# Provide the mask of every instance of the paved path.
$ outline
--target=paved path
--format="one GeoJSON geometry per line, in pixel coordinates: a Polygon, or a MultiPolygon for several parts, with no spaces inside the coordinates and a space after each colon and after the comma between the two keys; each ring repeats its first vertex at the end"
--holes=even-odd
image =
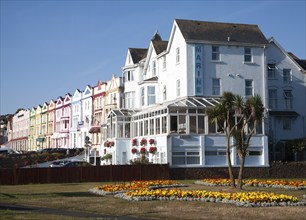
{"type": "MultiPolygon", "coordinates": [[[[0,210],[9,210],[22,211],[37,212],[45,214],[49,214],[62,216],[66,216],[80,218],[88,218],[93,219],[97,218],[98,219],[119,220],[134,220],[138,219],[139,220],[140,218],[135,217],[115,216],[101,214],[84,212],[76,211],[71,211],[59,209],[50,208],[38,207],[22,205],[15,204],[9,203],[4,203],[0,202],[0,210]]],[[[141,219],[143,220],[145,220],[146,219],[141,219]]]]}

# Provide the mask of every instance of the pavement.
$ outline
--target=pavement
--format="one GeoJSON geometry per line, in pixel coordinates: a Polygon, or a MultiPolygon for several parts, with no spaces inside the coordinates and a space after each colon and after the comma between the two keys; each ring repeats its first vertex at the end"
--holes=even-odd
{"type": "Polygon", "coordinates": [[[40,207],[30,206],[7,203],[0,202],[0,210],[7,210],[22,211],[26,211],[34,213],[36,212],[44,214],[49,214],[53,215],[66,216],[78,218],[102,219],[115,220],[136,220],[136,219],[140,220],[144,220],[146,219],[136,218],[138,217],[118,216],[106,215],[104,214],[92,213],[77,211],[72,211],[59,209],[40,207]]]}

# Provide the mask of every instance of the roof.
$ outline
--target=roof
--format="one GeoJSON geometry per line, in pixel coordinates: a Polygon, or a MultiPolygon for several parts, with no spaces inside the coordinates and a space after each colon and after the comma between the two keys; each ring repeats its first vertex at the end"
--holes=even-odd
{"type": "Polygon", "coordinates": [[[226,23],[210,22],[191,20],[185,20],[177,19],[175,20],[185,39],[186,40],[205,41],[209,41],[219,43],[226,43],[230,42],[235,43],[257,44],[264,45],[269,43],[266,38],[261,31],[257,25],[246,24],[226,23]]]}
{"type": "Polygon", "coordinates": [[[302,60],[300,59],[292,53],[290,52],[288,52],[288,55],[292,57],[306,72],[306,60],[302,60]]]}
{"type": "Polygon", "coordinates": [[[156,105],[138,112],[132,116],[136,116],[155,111],[160,110],[167,108],[187,108],[206,109],[212,107],[213,107],[218,104],[219,104],[220,98],[216,97],[180,97],[180,98],[166,102],[163,103],[159,105],[156,105]]]}
{"type": "Polygon", "coordinates": [[[147,49],[141,48],[129,48],[130,53],[134,64],[138,63],[141,60],[146,57],[147,53],[147,49]]]}
{"type": "Polygon", "coordinates": [[[153,45],[157,55],[159,55],[159,54],[167,49],[168,41],[154,40],[152,40],[153,45]]]}

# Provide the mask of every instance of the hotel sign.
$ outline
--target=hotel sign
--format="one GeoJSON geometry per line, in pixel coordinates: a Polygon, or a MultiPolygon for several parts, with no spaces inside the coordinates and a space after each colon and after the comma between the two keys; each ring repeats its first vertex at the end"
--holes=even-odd
{"type": "Polygon", "coordinates": [[[195,95],[198,96],[202,96],[204,95],[203,88],[203,83],[204,85],[203,78],[203,45],[201,44],[195,44],[194,47],[194,63],[195,87],[195,95]]]}

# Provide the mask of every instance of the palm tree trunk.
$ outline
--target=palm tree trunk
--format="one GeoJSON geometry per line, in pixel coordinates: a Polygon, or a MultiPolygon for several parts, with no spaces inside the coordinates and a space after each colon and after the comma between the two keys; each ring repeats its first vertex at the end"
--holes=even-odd
{"type": "Polygon", "coordinates": [[[230,140],[231,139],[227,138],[227,145],[226,154],[228,166],[228,169],[230,181],[231,187],[233,188],[237,187],[235,185],[235,179],[233,173],[231,161],[230,152],[230,140]]]}
{"type": "Polygon", "coordinates": [[[243,177],[243,173],[245,161],[245,156],[241,155],[239,155],[240,160],[241,162],[239,172],[238,179],[238,183],[237,187],[240,189],[242,189],[243,183],[242,184],[243,177]]]}

